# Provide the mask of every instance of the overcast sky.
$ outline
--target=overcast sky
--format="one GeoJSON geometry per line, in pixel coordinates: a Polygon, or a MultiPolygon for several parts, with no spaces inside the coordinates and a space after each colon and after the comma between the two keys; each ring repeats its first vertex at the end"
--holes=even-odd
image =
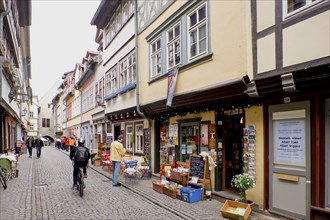
{"type": "Polygon", "coordinates": [[[87,50],[97,51],[98,46],[95,42],[96,26],[89,25],[92,19],[101,1],[102,0],[32,0],[32,21],[30,29],[31,43],[31,68],[32,78],[31,83],[34,96],[38,95],[39,99],[51,88],[58,79],[62,77],[64,73],[74,69],[76,63],[81,63],[83,58],[86,54],[87,50]]]}

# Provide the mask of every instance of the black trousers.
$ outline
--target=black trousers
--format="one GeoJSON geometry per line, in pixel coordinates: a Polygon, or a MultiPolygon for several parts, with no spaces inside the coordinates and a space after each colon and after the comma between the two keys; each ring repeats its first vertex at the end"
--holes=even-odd
{"type": "Polygon", "coordinates": [[[88,162],[76,162],[74,163],[73,176],[73,184],[76,185],[77,185],[77,179],[78,175],[79,167],[83,167],[83,174],[87,174],[87,170],[86,166],[88,165],[88,162]]]}

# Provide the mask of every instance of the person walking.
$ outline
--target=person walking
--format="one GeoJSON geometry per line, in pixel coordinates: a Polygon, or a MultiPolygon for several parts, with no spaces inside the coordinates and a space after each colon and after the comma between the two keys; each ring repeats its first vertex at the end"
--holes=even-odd
{"type": "Polygon", "coordinates": [[[34,144],[36,148],[37,158],[40,158],[41,154],[41,149],[44,145],[42,139],[41,141],[40,137],[39,135],[37,139],[36,139],[34,144]]]}
{"type": "Polygon", "coordinates": [[[28,149],[29,157],[30,159],[32,156],[32,149],[34,146],[34,138],[31,136],[30,135],[26,141],[26,145],[28,149]]]}
{"type": "Polygon", "coordinates": [[[113,186],[116,187],[120,186],[122,185],[118,182],[121,164],[122,158],[125,155],[126,151],[123,146],[123,135],[119,135],[118,138],[118,140],[111,143],[110,150],[110,158],[113,164],[112,163],[113,169],[113,186]]]}
{"type": "Polygon", "coordinates": [[[61,148],[61,139],[59,138],[57,138],[56,143],[56,148],[59,149],[61,148]]]}

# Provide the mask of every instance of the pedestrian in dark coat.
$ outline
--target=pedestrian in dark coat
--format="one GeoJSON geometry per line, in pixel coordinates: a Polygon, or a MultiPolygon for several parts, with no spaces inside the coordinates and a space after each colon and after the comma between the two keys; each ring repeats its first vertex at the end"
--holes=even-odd
{"type": "Polygon", "coordinates": [[[29,158],[33,157],[32,156],[32,149],[34,146],[34,138],[31,136],[30,135],[26,141],[26,145],[28,149],[29,154],[29,158]]]}
{"type": "Polygon", "coordinates": [[[41,154],[41,149],[44,145],[43,142],[40,138],[40,135],[35,141],[36,152],[37,154],[37,158],[40,158],[41,154]]]}

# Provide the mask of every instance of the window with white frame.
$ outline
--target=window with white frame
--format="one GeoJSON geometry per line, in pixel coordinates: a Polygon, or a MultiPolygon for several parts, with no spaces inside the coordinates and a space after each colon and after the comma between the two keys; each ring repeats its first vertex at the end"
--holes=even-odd
{"type": "Polygon", "coordinates": [[[122,9],[122,22],[123,24],[128,20],[129,16],[129,4],[128,0],[124,0],[123,2],[122,9]]]}
{"type": "Polygon", "coordinates": [[[42,118],[42,127],[43,127],[46,128],[44,127],[49,128],[50,126],[50,119],[48,118],[42,118]]]}
{"type": "Polygon", "coordinates": [[[129,0],[129,15],[133,14],[134,12],[134,0],[129,0]]]}
{"type": "Polygon", "coordinates": [[[29,117],[32,118],[34,117],[34,115],[33,111],[30,111],[29,113],[29,117]]]}
{"type": "Polygon", "coordinates": [[[82,102],[82,112],[85,112],[89,110],[93,107],[93,87],[90,87],[88,90],[83,93],[82,102]]]}
{"type": "Polygon", "coordinates": [[[141,153],[142,155],[143,151],[143,124],[136,124],[135,127],[135,141],[134,152],[137,153],[141,153]]]}
{"type": "Polygon", "coordinates": [[[125,141],[126,147],[126,151],[129,152],[133,152],[133,125],[131,124],[127,124],[126,127],[126,143],[125,141]]]}
{"type": "Polygon", "coordinates": [[[111,35],[110,26],[109,24],[106,28],[105,33],[105,45],[108,45],[109,44],[111,40],[111,35]]]}
{"type": "Polygon", "coordinates": [[[207,40],[208,36],[207,31],[207,9],[206,4],[204,4],[199,7],[190,13],[188,15],[188,38],[189,58],[192,59],[207,52],[207,40]]]}
{"type": "Polygon", "coordinates": [[[168,70],[174,68],[172,67],[178,66],[181,62],[181,26],[180,22],[176,24],[167,31],[167,68],[168,70]]]}
{"type": "Polygon", "coordinates": [[[154,42],[151,43],[151,77],[154,78],[160,75],[162,70],[161,65],[161,38],[159,38],[154,41],[154,42]]]}
{"type": "Polygon", "coordinates": [[[116,11],[116,20],[115,18],[116,24],[116,33],[118,33],[122,25],[122,18],[121,7],[119,6],[116,11]]]}
{"type": "MultiPolygon", "coordinates": [[[[102,77],[97,83],[96,81],[95,88],[95,98],[96,100],[96,96],[99,95],[100,97],[100,102],[102,103],[104,100],[104,92],[103,94],[104,88],[104,78],[102,77]]],[[[95,100],[95,105],[97,105],[96,101],[95,100]]]]}
{"type": "Polygon", "coordinates": [[[29,125],[29,130],[32,131],[34,130],[34,125],[32,124],[29,125]]]}
{"type": "Polygon", "coordinates": [[[117,83],[117,69],[118,68],[114,67],[109,71],[107,72],[105,78],[106,76],[106,95],[108,95],[112,94],[116,92],[118,88],[116,87],[118,86],[117,83]]]}
{"type": "Polygon", "coordinates": [[[136,63],[135,52],[133,52],[126,57],[120,62],[120,81],[119,79],[120,84],[120,88],[122,88],[131,83],[135,83],[136,73],[136,63]]]}
{"type": "Polygon", "coordinates": [[[301,11],[307,8],[324,0],[287,0],[285,1],[284,2],[284,14],[288,16],[292,15],[293,14],[301,11]]]}

